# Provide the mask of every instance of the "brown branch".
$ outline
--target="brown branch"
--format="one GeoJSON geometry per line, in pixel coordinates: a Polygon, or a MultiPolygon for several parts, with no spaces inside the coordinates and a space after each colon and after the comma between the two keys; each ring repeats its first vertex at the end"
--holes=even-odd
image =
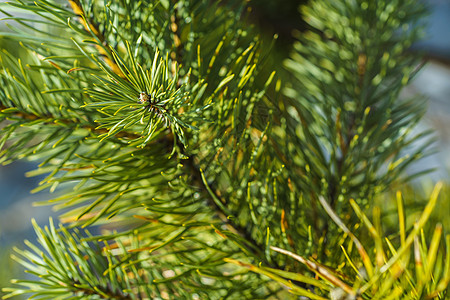
{"type": "Polygon", "coordinates": [[[115,61],[111,59],[111,53],[110,53],[104,49],[109,47],[105,37],[100,31],[98,24],[94,23],[92,19],[87,17],[83,8],[79,0],[69,0],[72,9],[79,17],[80,22],[84,27],[87,32],[93,34],[103,45],[96,44],[96,47],[103,59],[108,65],[112,70],[115,73],[125,79],[125,76],[118,66],[115,61]]]}
{"type": "Polygon", "coordinates": [[[91,296],[95,295],[100,297],[102,299],[115,299],[120,300],[118,299],[127,300],[132,300],[131,296],[120,291],[120,290],[116,292],[111,289],[111,287],[107,287],[97,286],[95,287],[102,293],[100,293],[93,288],[91,289],[80,287],[80,283],[81,284],[78,280],[74,280],[72,286],[76,291],[77,292],[81,292],[86,296],[91,296]]]}
{"type": "Polygon", "coordinates": [[[274,246],[269,246],[272,250],[283,254],[288,256],[302,263],[308,267],[312,271],[319,275],[326,280],[335,286],[343,289],[346,293],[356,297],[356,292],[348,285],[336,276],[330,272],[327,268],[320,264],[309,260],[301,256],[291,252],[274,246]]]}
{"type": "MultiPolygon", "coordinates": [[[[171,20],[170,29],[172,31],[173,35],[173,40],[175,48],[175,51],[171,53],[171,58],[179,64],[183,63],[182,62],[182,57],[183,45],[181,42],[180,17],[179,19],[178,12],[177,1],[173,1],[174,6],[174,10],[173,14],[170,19],[171,20]]],[[[174,72],[177,70],[173,70],[174,72]]]]}

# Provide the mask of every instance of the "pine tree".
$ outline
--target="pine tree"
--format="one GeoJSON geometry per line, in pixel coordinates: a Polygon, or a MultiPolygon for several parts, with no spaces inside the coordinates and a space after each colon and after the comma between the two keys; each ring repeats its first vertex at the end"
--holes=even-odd
{"type": "Polygon", "coordinates": [[[302,9],[310,30],[298,34],[290,59],[285,62],[287,73],[276,75],[280,62],[271,60],[270,45],[262,41],[246,20],[248,10],[245,2],[236,0],[87,1],[17,0],[1,11],[15,24],[1,36],[21,44],[20,54],[1,51],[1,87],[0,91],[2,164],[25,158],[41,162],[38,169],[28,175],[47,175],[36,190],[49,189],[57,195],[48,201],[61,211],[58,226],[52,220],[43,229],[33,222],[39,244],[26,241],[27,250],[18,249],[15,258],[34,278],[16,280],[5,298],[26,294],[38,299],[282,299],[301,296],[311,299],[445,299],[450,279],[450,235],[442,243],[443,226],[427,223],[442,186],[438,182],[418,220],[407,218],[401,192],[388,199],[390,189],[411,180],[403,171],[431,148],[429,140],[414,148],[416,140],[430,138],[430,133],[413,131],[425,111],[422,99],[399,99],[399,93],[418,70],[419,57],[408,50],[420,36],[422,16],[427,12],[419,1],[315,1],[302,9]],[[380,207],[381,200],[397,203],[395,233],[383,230],[381,218],[393,215],[380,207]]]}

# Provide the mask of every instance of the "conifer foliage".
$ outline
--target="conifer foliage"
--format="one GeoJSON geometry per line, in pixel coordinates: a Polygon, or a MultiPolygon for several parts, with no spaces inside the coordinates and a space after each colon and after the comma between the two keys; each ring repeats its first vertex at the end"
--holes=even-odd
{"type": "Polygon", "coordinates": [[[47,174],[36,191],[48,189],[56,195],[48,201],[61,212],[59,219],[42,228],[33,221],[38,243],[26,242],[26,250],[17,249],[14,258],[33,276],[15,280],[4,298],[23,295],[41,299],[283,299],[303,296],[309,299],[445,299],[450,279],[450,239],[439,223],[433,231],[428,223],[443,184],[437,184],[418,220],[408,220],[401,192],[392,200],[397,204],[398,234],[387,234],[380,219],[387,213],[376,203],[395,184],[409,181],[403,170],[428,151],[430,141],[422,142],[423,147],[412,147],[418,139],[429,138],[429,132],[413,132],[424,112],[424,101],[416,99],[399,100],[399,93],[417,71],[418,58],[407,51],[420,35],[420,23],[425,12],[419,1],[315,1],[302,10],[310,29],[298,35],[291,57],[284,62],[288,75],[278,77],[274,72],[281,64],[269,59],[270,49],[246,20],[247,8],[245,1],[169,0],[154,1],[36,0],[16,0],[2,7],[11,28],[0,35],[21,45],[20,52],[0,52],[1,163],[27,158],[41,163],[29,176],[47,174]]]}

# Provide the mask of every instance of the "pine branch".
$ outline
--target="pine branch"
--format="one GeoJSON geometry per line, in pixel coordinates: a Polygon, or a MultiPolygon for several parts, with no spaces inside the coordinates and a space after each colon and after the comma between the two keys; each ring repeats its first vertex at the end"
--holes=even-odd
{"type": "MultiPolygon", "coordinates": [[[[416,72],[417,56],[411,54],[408,50],[412,42],[418,38],[420,26],[412,25],[424,11],[422,6],[412,1],[399,4],[399,8],[391,12],[389,4],[385,3],[379,5],[371,4],[365,7],[359,3],[336,3],[326,1],[322,3],[315,3],[303,8],[306,19],[312,27],[310,31],[298,36],[299,42],[295,44],[292,58],[286,62],[286,66],[297,79],[296,84],[286,88],[285,95],[294,99],[288,104],[300,119],[301,134],[294,130],[290,131],[293,138],[291,155],[299,158],[294,166],[287,165],[291,174],[300,169],[305,176],[294,182],[300,190],[307,191],[312,213],[317,216],[315,208],[319,196],[323,195],[332,208],[340,215],[348,214],[349,205],[345,205],[347,198],[352,197],[362,203],[368,203],[376,195],[382,192],[395,180],[404,181],[400,174],[414,159],[406,158],[403,150],[419,138],[408,134],[424,113],[423,100],[399,100],[398,96],[401,89],[416,72]],[[389,21],[380,20],[380,11],[385,11],[389,21]],[[413,11],[413,15],[401,15],[401,9],[413,11]],[[399,24],[407,24],[408,30],[402,28],[398,33],[399,24]],[[362,15],[366,16],[363,22],[355,21],[362,15]],[[389,163],[388,172],[382,167],[389,163]],[[408,114],[402,108],[410,107],[408,114]],[[353,14],[347,15],[346,10],[351,10],[353,14]],[[336,19],[325,17],[332,14],[336,19]]],[[[315,226],[317,237],[323,240],[318,250],[320,256],[326,257],[327,244],[333,243],[334,232],[329,226],[329,221],[319,217],[319,226],[315,226]]],[[[409,157],[416,158],[423,153],[422,149],[409,157]]],[[[296,120],[292,120],[291,126],[295,128],[296,120]]],[[[287,113],[289,119],[293,114],[287,113]]]]}

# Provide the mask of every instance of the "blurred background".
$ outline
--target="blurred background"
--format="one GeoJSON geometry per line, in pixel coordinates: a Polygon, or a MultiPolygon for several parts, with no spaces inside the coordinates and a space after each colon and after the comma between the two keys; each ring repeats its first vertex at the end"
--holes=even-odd
{"type": "MultiPolygon", "coordinates": [[[[414,46],[415,50],[424,51],[427,63],[410,86],[406,88],[402,96],[407,97],[420,93],[428,100],[428,111],[420,126],[424,128],[433,128],[436,132],[438,139],[436,144],[438,151],[434,154],[421,160],[415,164],[415,168],[420,169],[431,167],[436,167],[436,171],[421,178],[414,183],[419,186],[431,186],[433,182],[444,179],[448,182],[450,165],[450,0],[428,0],[431,9],[426,28],[426,39],[414,46]]],[[[51,208],[46,206],[36,207],[32,203],[48,199],[52,196],[45,192],[30,194],[31,190],[38,186],[39,181],[43,179],[38,177],[27,178],[25,174],[37,167],[33,162],[21,161],[6,165],[0,165],[0,288],[6,286],[10,279],[17,276],[21,271],[13,263],[9,257],[13,252],[12,247],[22,245],[24,239],[35,240],[31,225],[30,218],[35,218],[40,225],[48,224],[48,216],[57,214],[51,212],[51,208]]],[[[307,2],[303,0],[283,0],[281,6],[279,1],[263,0],[253,0],[249,2],[252,9],[250,16],[250,22],[254,23],[268,39],[277,33],[279,37],[273,53],[279,58],[288,57],[293,40],[291,34],[293,30],[305,31],[306,26],[298,9],[298,4],[307,2]]],[[[5,26],[6,21],[1,21],[0,30],[8,30],[5,26]]],[[[1,44],[8,42],[0,39],[1,44]]]]}

